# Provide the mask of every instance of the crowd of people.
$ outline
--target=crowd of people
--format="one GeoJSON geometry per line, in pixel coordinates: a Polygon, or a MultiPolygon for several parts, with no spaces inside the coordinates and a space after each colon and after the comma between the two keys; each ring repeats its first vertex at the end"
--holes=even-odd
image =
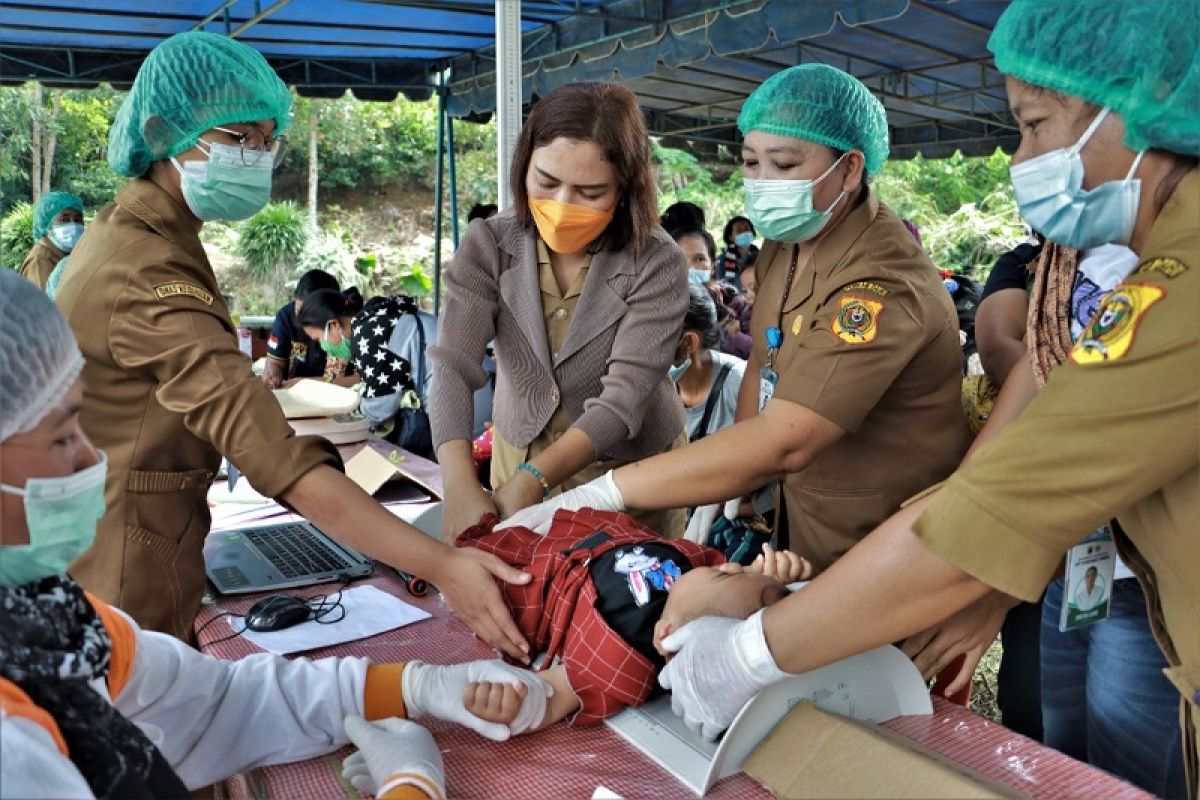
{"type": "Polygon", "coordinates": [[[262,375],[251,372],[198,234],[206,220],[247,218],[268,201],[292,96],[261,55],[234,39],[194,31],[169,38],[146,58],[109,134],[108,162],[129,181],[84,227],[84,205],[65,191],[45,195],[34,212],[35,246],[19,272],[0,273],[0,794],[7,796],[178,796],[251,766],[308,758],[354,742],[345,779],[388,800],[445,796],[445,770],[435,741],[414,719],[437,716],[499,740],[556,724],[589,725],[665,689],[686,725],[712,739],[764,686],[877,646],[896,642],[940,692],[960,697],[997,634],[1004,643],[999,700],[1005,724],[1161,796],[1197,796],[1197,726],[1200,719],[1200,95],[1196,25],[1181,24],[1164,4],[1095,0],[1083,16],[1066,0],[1014,0],[989,39],[1022,138],[1010,174],[1019,210],[1035,235],[999,260],[982,289],[966,275],[939,272],[914,227],[882,203],[872,185],[890,155],[886,110],[861,81],[831,65],[799,64],[765,79],[739,112],[746,215],[712,221],[692,202],[659,210],[646,121],[633,93],[617,83],[566,84],[535,102],[513,153],[511,209],[478,206],[446,274],[440,318],[409,297],[365,297],[319,270],[303,275],[276,317],[262,375]],[[435,583],[452,610],[506,659],[445,666],[255,657],[226,663],[195,651],[194,623],[204,590],[203,543],[211,522],[205,497],[223,455],[255,486],[372,558],[435,583]],[[270,391],[306,378],[362,387],[361,411],[377,435],[438,462],[445,488],[441,542],[396,519],[343,474],[340,454],[324,439],[294,435],[270,391]],[[488,467],[479,469],[484,421],[488,467]]]}

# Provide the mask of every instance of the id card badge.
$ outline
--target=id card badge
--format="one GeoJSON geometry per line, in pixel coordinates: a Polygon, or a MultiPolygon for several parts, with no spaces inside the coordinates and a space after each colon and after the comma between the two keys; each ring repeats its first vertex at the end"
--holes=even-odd
{"type": "Polygon", "coordinates": [[[782,341],[782,335],[780,329],[776,327],[769,327],[766,332],[767,350],[766,362],[760,371],[760,381],[758,411],[762,411],[773,396],[779,379],[778,375],[774,368],[774,360],[782,341]]]}
{"type": "Polygon", "coordinates": [[[1108,618],[1116,558],[1116,550],[1111,530],[1106,524],[1094,531],[1083,543],[1070,549],[1067,554],[1059,629],[1064,632],[1081,628],[1108,618]]]}

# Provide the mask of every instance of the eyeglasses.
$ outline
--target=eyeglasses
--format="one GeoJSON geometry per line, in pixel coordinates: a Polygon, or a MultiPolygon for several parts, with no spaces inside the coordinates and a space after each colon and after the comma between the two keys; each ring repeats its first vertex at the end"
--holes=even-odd
{"type": "Polygon", "coordinates": [[[281,135],[269,137],[256,128],[246,132],[242,132],[222,127],[216,127],[212,129],[229,135],[237,139],[241,154],[242,163],[246,166],[255,166],[259,164],[264,155],[270,154],[272,160],[272,169],[277,168],[281,162],[287,147],[287,138],[281,135]]]}

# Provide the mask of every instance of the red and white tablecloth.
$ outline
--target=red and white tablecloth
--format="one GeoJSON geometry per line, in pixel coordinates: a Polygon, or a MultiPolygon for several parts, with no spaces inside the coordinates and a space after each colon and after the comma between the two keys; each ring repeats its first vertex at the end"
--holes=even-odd
{"type": "MultiPolygon", "coordinates": [[[[431,721],[428,725],[443,750],[450,798],[590,798],[599,785],[625,798],[690,798],[690,791],[605,726],[574,728],[562,724],[503,743],[491,742],[462,727],[431,721]]],[[[1096,800],[1147,796],[1128,784],[986,720],[965,709],[935,697],[933,716],[898,718],[885,726],[943,755],[1036,798],[1086,797],[1096,800]]],[[[451,663],[496,656],[435,596],[412,598],[389,570],[382,570],[367,581],[433,613],[431,619],[369,639],[306,654],[311,657],[354,655],[384,662],[420,659],[434,663],[451,663]]],[[[348,748],[339,753],[299,763],[258,769],[225,782],[220,793],[229,798],[325,798],[358,797],[354,789],[340,779],[340,760],[350,752],[348,748]]],[[[719,782],[708,795],[714,798],[762,798],[770,795],[744,773],[719,782]]],[[[205,651],[229,660],[259,652],[251,643],[239,638],[204,647],[205,651]]],[[[205,605],[196,621],[199,626],[221,611],[245,612],[255,597],[239,599],[221,598],[213,605],[205,605]]],[[[202,644],[230,634],[227,624],[217,621],[200,634],[202,644]]]]}

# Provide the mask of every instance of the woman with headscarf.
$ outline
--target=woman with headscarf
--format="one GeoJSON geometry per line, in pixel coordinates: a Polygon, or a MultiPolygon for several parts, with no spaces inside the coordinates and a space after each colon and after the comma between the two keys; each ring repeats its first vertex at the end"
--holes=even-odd
{"type": "Polygon", "coordinates": [[[90,592],[130,613],[142,626],[189,639],[206,582],[202,549],[211,522],[205,495],[224,454],[262,495],[276,497],[334,537],[376,559],[432,581],[483,639],[520,659],[525,646],[492,579],[528,580],[495,558],[442,545],[392,515],[343,474],[337,451],[323,438],[294,436],[277,402],[239,351],[230,315],[198,235],[204,221],[247,219],[267,203],[290,114],[291,94],[259,53],[234,39],[202,32],[187,32],[164,41],[145,59],[110,131],[108,157],[114,171],[131,179],[96,217],[75,253],[57,298],[83,349],[85,390],[81,421],[88,436],[108,453],[107,508],[91,548],[72,564],[71,572],[90,592]]]}
{"type": "Polygon", "coordinates": [[[37,288],[9,271],[0,271],[0,729],[0,793],[5,797],[177,798],[249,768],[298,760],[332,752],[352,740],[361,750],[347,761],[347,777],[361,790],[389,800],[421,800],[445,797],[441,754],[428,731],[401,718],[430,716],[463,724],[490,738],[504,739],[542,720],[547,689],[534,674],[496,661],[437,666],[416,662],[370,665],[365,658],[291,659],[265,654],[230,662],[199,653],[168,635],[142,630],[129,617],[86,592],[64,570],[92,542],[103,509],[107,454],[95,449],[80,425],[84,360],[62,315],[37,288]],[[469,714],[462,703],[464,689],[477,680],[522,683],[521,713],[507,729],[469,714]]]}
{"type": "Polygon", "coordinates": [[[1125,244],[1138,256],[1138,267],[1105,298],[1045,386],[1021,413],[934,494],[908,505],[806,589],[745,623],[709,618],[685,626],[667,645],[678,652],[663,674],[677,708],[689,724],[711,735],[726,727],[745,701],[764,685],[923,630],[994,591],[1033,602],[1059,570],[1066,551],[1115,515],[1117,550],[1142,585],[1156,638],[1168,663],[1167,676],[1180,692],[1181,745],[1192,798],[1198,796],[1197,724],[1200,719],[1200,457],[1200,152],[1200,11],[1195,4],[1160,4],[1129,0],[1090,0],[1083,14],[1077,0],[1016,0],[1003,13],[989,42],[1023,136],[1011,167],[1014,191],[1024,219],[1052,241],[1082,250],[1107,243],[1125,244]]]}
{"type": "Polygon", "coordinates": [[[54,270],[74,248],[84,230],[84,207],[81,199],[75,195],[64,191],[55,191],[42,195],[35,206],[33,217],[33,233],[35,244],[20,266],[18,273],[45,290],[54,270]]]}
{"type": "Polygon", "coordinates": [[[766,80],[747,100],[740,115],[747,214],[766,240],[758,259],[758,289],[752,318],[753,346],[739,398],[738,422],[682,449],[617,469],[582,487],[512,518],[509,524],[545,525],[556,508],[587,506],[613,510],[705,505],[740,498],[777,481],[781,484],[776,522],[777,545],[802,555],[819,572],[826,569],[914,493],[950,474],[967,448],[969,434],[960,408],[961,360],[956,313],[936,269],[898,217],[869,189],[869,177],[881,172],[889,150],[884,108],[856,78],[831,66],[811,64],[790,68],[766,80]]]}

